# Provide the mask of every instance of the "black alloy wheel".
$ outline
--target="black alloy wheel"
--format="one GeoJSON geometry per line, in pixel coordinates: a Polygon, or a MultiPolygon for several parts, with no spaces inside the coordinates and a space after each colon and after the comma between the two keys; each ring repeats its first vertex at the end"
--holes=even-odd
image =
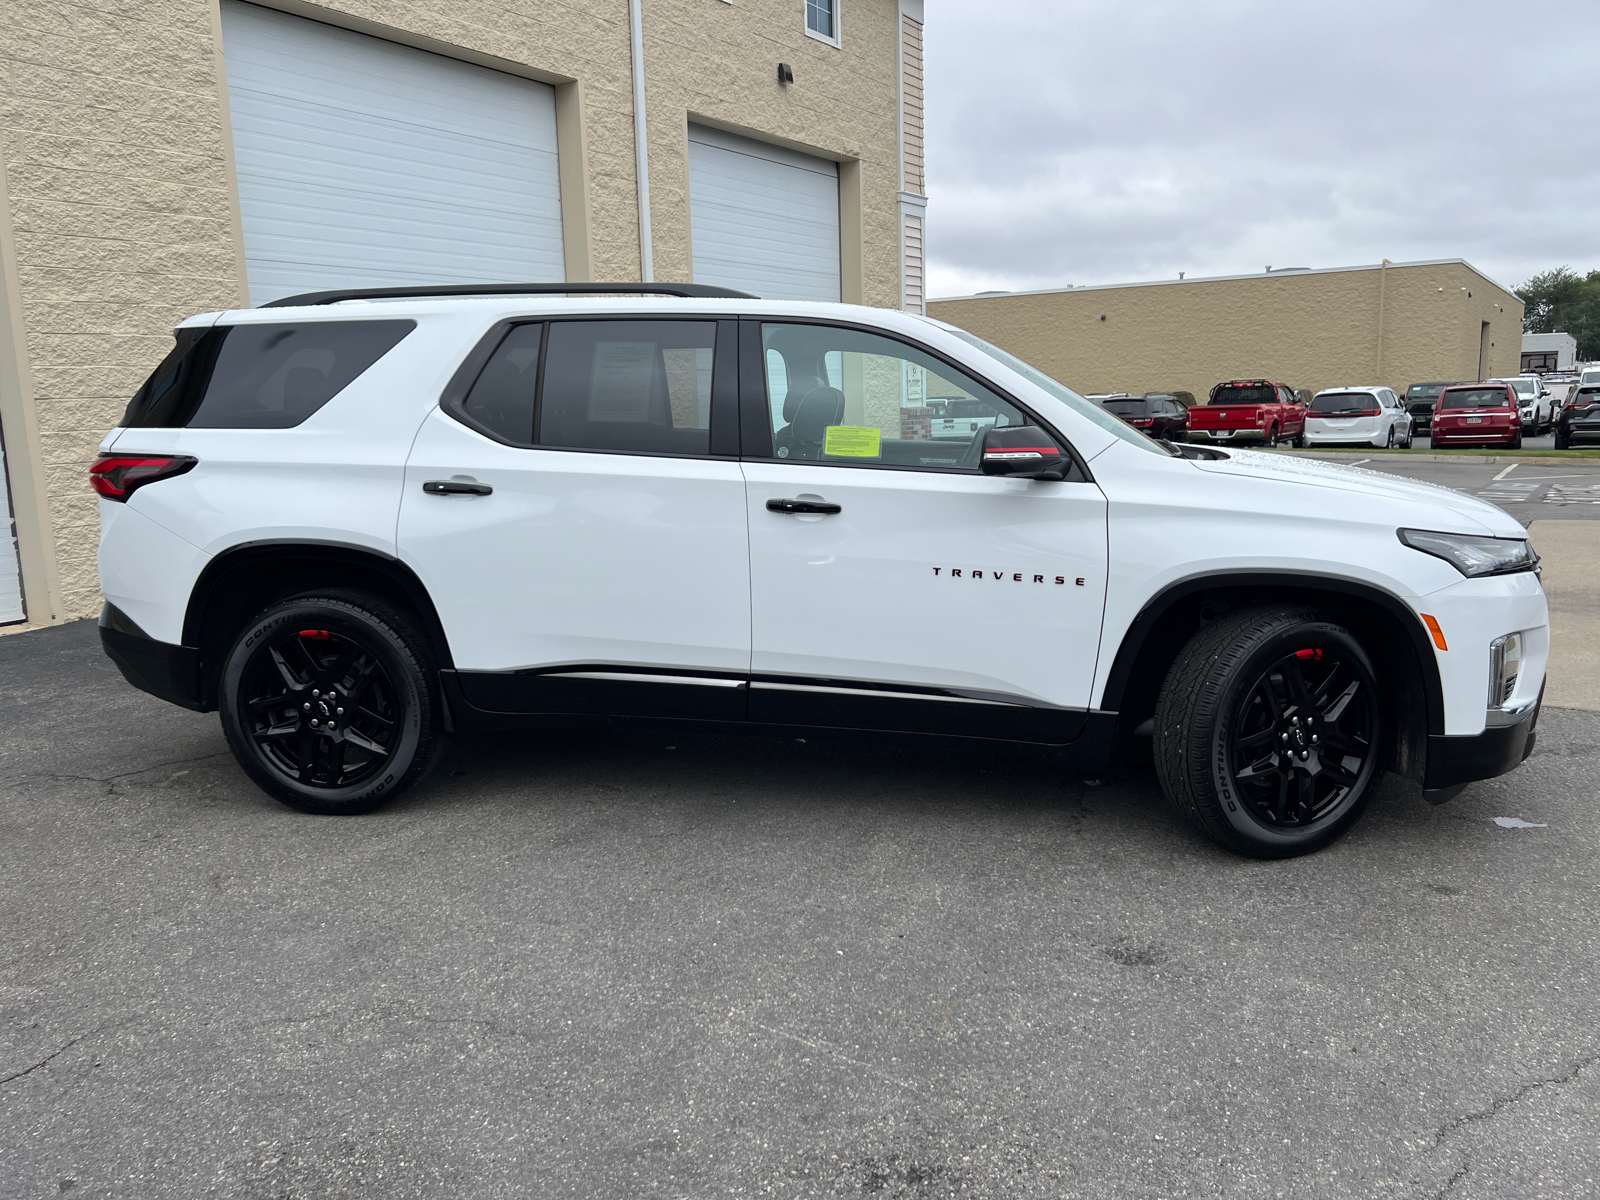
{"type": "Polygon", "coordinates": [[[1179,655],[1163,686],[1155,717],[1155,763],[1165,794],[1191,822],[1222,845],[1252,857],[1279,858],[1315,851],[1341,835],[1364,810],[1378,766],[1381,743],[1380,707],[1375,674],[1369,655],[1349,631],[1311,610],[1274,606],[1230,615],[1204,628],[1179,655]]]}
{"type": "Polygon", "coordinates": [[[377,598],[359,593],[332,592],[288,600],[265,611],[239,636],[224,665],[220,701],[224,728],[236,760],[261,788],[292,807],[311,813],[350,814],[371,811],[416,782],[429,769],[443,745],[437,677],[426,642],[406,617],[377,598]]]}

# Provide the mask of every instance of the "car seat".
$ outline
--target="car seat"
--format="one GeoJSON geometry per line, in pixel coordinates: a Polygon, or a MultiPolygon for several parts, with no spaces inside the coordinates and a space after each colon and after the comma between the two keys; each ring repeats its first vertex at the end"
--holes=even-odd
{"type": "Polygon", "coordinates": [[[797,388],[791,387],[785,401],[784,414],[790,423],[777,433],[774,440],[774,451],[778,458],[812,460],[820,458],[827,427],[842,423],[846,398],[840,390],[826,385],[812,387],[795,399],[797,388]]]}

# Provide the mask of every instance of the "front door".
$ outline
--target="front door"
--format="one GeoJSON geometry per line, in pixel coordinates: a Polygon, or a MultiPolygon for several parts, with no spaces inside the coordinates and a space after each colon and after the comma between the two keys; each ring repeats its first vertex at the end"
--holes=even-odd
{"type": "Polygon", "coordinates": [[[1078,735],[1089,702],[1105,595],[1107,560],[1106,501],[1094,483],[1025,481],[983,476],[976,465],[983,432],[994,425],[1034,424],[1026,413],[985,385],[918,347],[862,331],[817,323],[746,323],[745,350],[764,370],[745,372],[745,456],[751,551],[752,646],[750,716],[756,722],[891,729],[1065,743],[1078,735]]]}
{"type": "Polygon", "coordinates": [[[511,325],[467,393],[430,414],[420,430],[407,466],[398,537],[401,558],[417,572],[436,604],[464,692],[480,708],[504,712],[582,712],[742,719],[750,648],[747,540],[743,478],[733,454],[735,322],[639,319],[532,322],[511,325]],[[716,435],[730,439],[726,457],[711,453],[716,435]]]}

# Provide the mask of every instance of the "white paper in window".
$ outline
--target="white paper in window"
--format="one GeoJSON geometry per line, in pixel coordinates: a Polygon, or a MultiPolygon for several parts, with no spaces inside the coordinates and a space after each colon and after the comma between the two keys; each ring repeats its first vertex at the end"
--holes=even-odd
{"type": "Polygon", "coordinates": [[[656,348],[654,342],[599,342],[595,345],[588,405],[588,421],[645,423],[649,421],[656,348]]]}

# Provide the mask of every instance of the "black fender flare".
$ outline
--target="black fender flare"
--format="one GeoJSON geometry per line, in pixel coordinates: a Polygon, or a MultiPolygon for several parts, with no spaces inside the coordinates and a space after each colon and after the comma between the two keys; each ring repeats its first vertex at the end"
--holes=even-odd
{"type": "Polygon", "coordinates": [[[428,590],[410,567],[395,557],[372,548],[342,542],[308,539],[266,539],[239,543],[218,554],[204,567],[191,590],[183,625],[183,645],[196,648],[201,654],[202,689],[209,694],[204,675],[214,664],[205,661],[208,616],[220,586],[228,576],[242,568],[270,568],[273,563],[319,563],[333,567],[356,568],[370,576],[377,575],[417,614],[441,668],[454,667],[448,641],[428,590]]]}
{"type": "Polygon", "coordinates": [[[1308,591],[1341,593],[1373,604],[1387,612],[1407,634],[1420,666],[1426,710],[1427,734],[1438,736],[1444,733],[1444,705],[1442,685],[1431,637],[1415,612],[1398,596],[1372,584],[1343,577],[1288,569],[1241,572],[1225,570],[1200,574],[1171,583],[1145,603],[1123,637],[1109,671],[1098,708],[1102,711],[1118,712],[1141,651],[1152,631],[1174,604],[1200,593],[1224,589],[1303,589],[1308,591]]]}

